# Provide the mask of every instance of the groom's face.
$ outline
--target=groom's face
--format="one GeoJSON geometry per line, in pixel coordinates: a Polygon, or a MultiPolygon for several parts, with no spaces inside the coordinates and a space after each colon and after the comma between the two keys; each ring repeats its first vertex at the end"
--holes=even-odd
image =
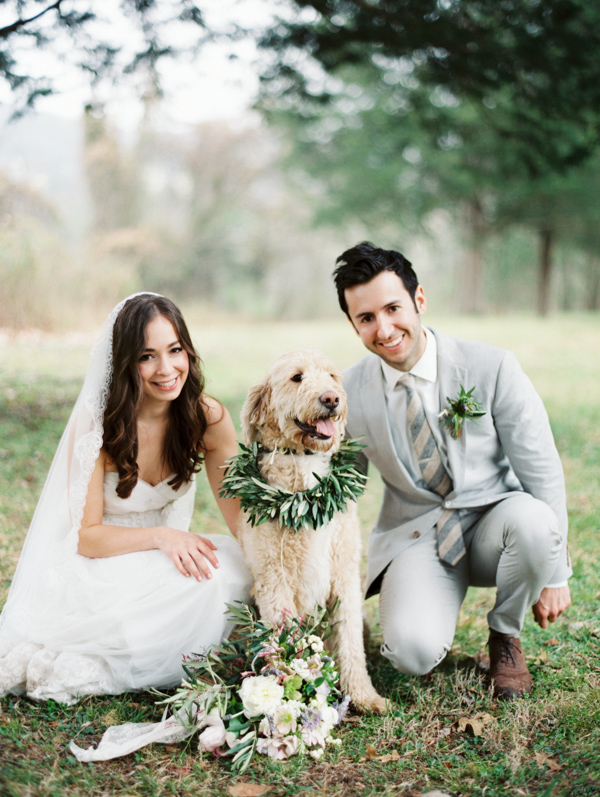
{"type": "Polygon", "coordinates": [[[345,296],[351,322],[367,349],[378,355],[390,365],[401,371],[408,372],[416,363],[425,351],[426,339],[421,323],[421,315],[426,311],[427,303],[422,286],[418,285],[414,302],[398,275],[391,271],[385,270],[368,282],[345,290],[345,296]]]}

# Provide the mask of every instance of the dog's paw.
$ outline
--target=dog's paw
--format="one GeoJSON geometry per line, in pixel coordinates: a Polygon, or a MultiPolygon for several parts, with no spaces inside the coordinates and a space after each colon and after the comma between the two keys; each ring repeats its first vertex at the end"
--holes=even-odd
{"type": "Polygon", "coordinates": [[[382,697],[376,692],[373,690],[367,694],[351,695],[351,702],[356,711],[363,713],[382,714],[387,712],[389,707],[387,700],[382,697]]]}

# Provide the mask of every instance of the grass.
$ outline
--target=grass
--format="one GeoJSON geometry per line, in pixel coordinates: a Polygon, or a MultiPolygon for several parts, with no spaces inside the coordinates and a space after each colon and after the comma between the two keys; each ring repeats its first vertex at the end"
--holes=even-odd
{"type": "MultiPolygon", "coordinates": [[[[107,726],[127,721],[156,721],[161,713],[148,694],[87,698],[74,708],[9,696],[0,700],[0,794],[4,797],[72,795],[222,795],[241,781],[271,786],[271,794],[414,795],[435,789],[461,796],[591,797],[600,793],[600,621],[597,608],[600,591],[598,568],[600,509],[600,380],[596,354],[600,349],[600,318],[596,315],[563,315],[543,320],[528,317],[428,319],[438,329],[512,348],[546,402],[567,478],[574,578],[571,583],[574,604],[560,622],[543,631],[528,618],[522,637],[537,688],[527,699],[506,704],[496,702],[484,686],[481,665],[485,653],[486,617],[494,596],[491,590],[469,590],[451,654],[433,673],[421,679],[398,675],[378,653],[377,598],[365,604],[372,630],[368,659],[376,687],[394,700],[394,708],[385,718],[351,717],[341,730],[343,745],[320,761],[297,757],[282,765],[257,758],[244,778],[232,778],[225,762],[197,754],[194,741],[169,747],[153,746],[120,760],[92,765],[78,764],[66,750],[71,738],[85,746],[98,739],[107,726]]],[[[6,595],[25,533],[58,440],[80,386],[90,344],[88,336],[64,338],[31,335],[0,339],[0,604],[6,595]]],[[[362,355],[361,345],[344,322],[246,325],[231,319],[204,325],[194,308],[185,308],[206,365],[210,391],[222,399],[236,419],[248,386],[257,380],[278,353],[297,346],[322,348],[344,367],[362,355]]],[[[224,530],[208,489],[201,478],[193,523],[196,531],[215,532],[224,530]]],[[[375,474],[359,507],[365,538],[378,510],[382,486],[375,474]]]]}

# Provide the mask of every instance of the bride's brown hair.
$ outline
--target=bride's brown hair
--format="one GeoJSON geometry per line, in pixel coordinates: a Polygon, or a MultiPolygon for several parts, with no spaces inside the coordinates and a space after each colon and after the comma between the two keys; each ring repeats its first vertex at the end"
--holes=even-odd
{"type": "Polygon", "coordinates": [[[165,439],[163,454],[164,461],[174,475],[168,484],[177,489],[201,469],[205,451],[203,441],[208,423],[202,398],[205,384],[200,361],[181,313],[174,303],[165,297],[151,294],[140,294],[127,301],[116,319],[113,330],[112,353],[113,373],[103,423],[103,447],[118,470],[119,480],[116,491],[119,498],[128,498],[138,481],[138,445],[136,416],[143,399],[142,381],[138,369],[138,363],[145,347],[145,333],[148,323],[161,314],[168,319],[174,327],[178,339],[189,358],[189,372],[179,396],[171,402],[169,410],[169,425],[165,439]]]}

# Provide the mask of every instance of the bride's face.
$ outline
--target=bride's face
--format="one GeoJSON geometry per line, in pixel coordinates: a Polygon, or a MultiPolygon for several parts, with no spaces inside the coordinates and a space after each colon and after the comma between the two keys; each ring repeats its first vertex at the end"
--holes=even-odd
{"type": "Polygon", "coordinates": [[[159,315],[146,325],[145,336],[145,347],[138,363],[138,368],[142,381],[144,395],[147,401],[171,401],[179,396],[189,373],[189,361],[188,356],[177,336],[177,332],[170,321],[165,316],[159,315]]]}

